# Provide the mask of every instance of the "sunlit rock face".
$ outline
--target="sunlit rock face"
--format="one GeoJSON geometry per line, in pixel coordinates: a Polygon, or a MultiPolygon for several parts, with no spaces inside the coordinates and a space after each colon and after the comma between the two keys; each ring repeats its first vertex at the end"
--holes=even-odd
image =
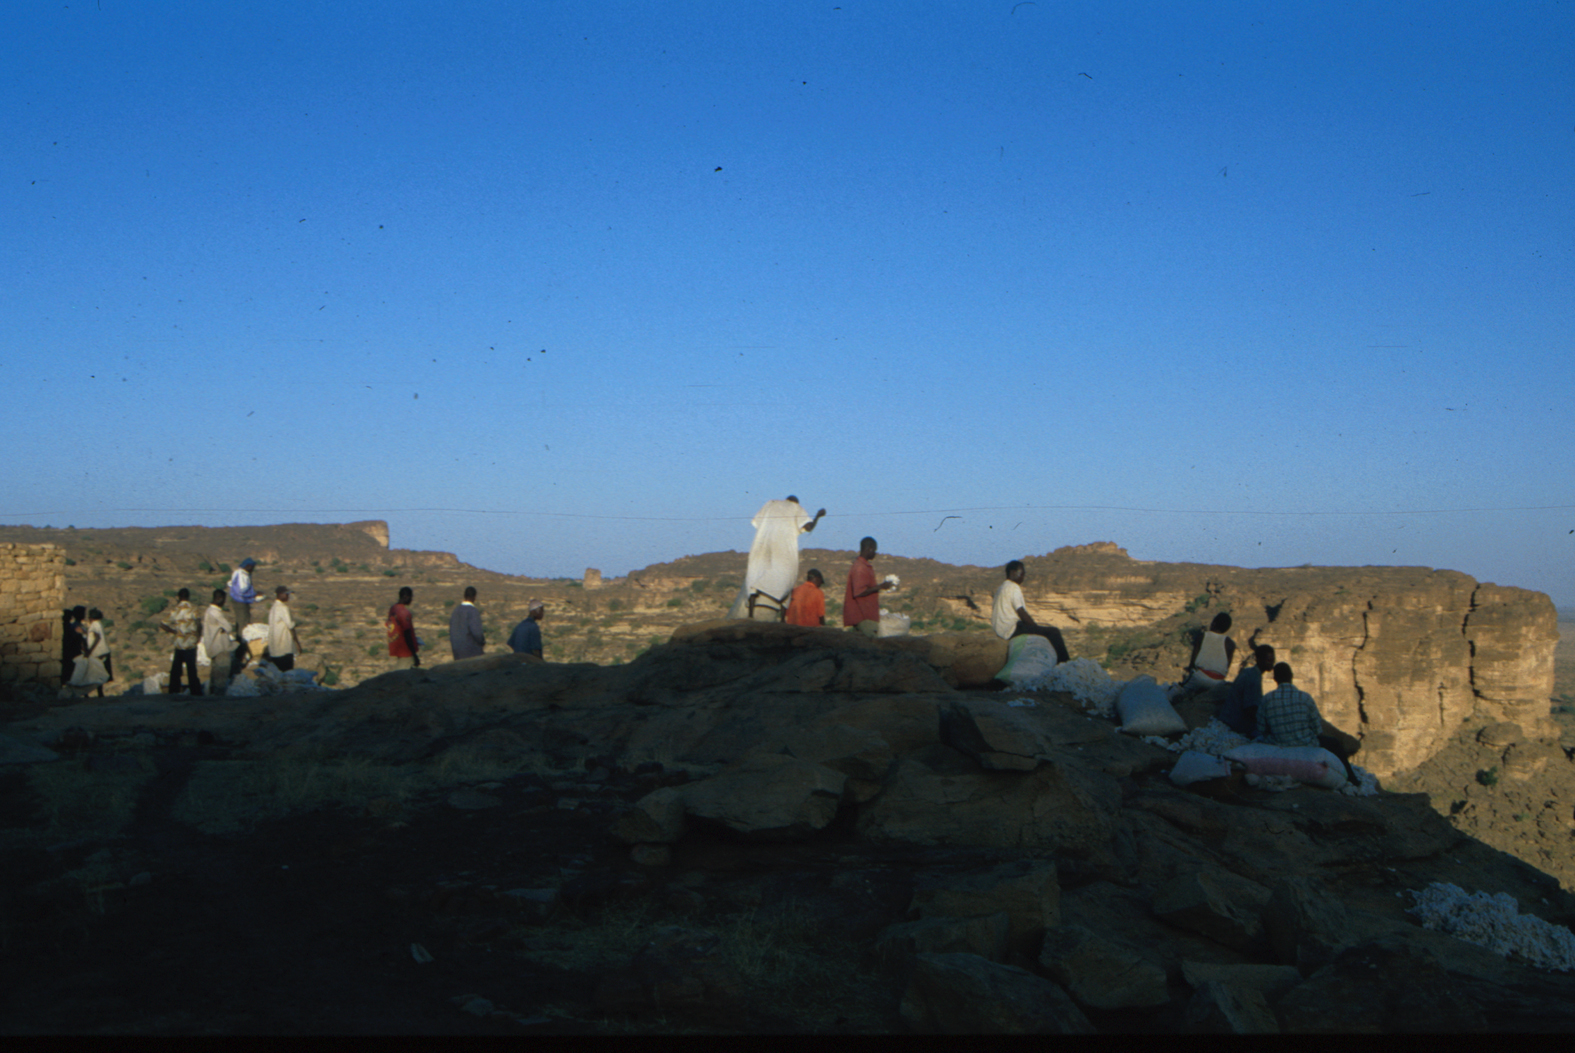
{"type": "MultiPolygon", "coordinates": [[[[1362,740],[1359,763],[1381,775],[1414,767],[1434,754],[1465,723],[1513,722],[1531,740],[1557,736],[1548,712],[1558,631],[1556,611],[1546,594],[1479,582],[1460,572],[1410,567],[1312,567],[1257,569],[1136,561],[1114,546],[1080,546],[1029,559],[1025,594],[1035,619],[1074,629],[1095,625],[1120,631],[1150,626],[1186,613],[1200,625],[1222,609],[1233,614],[1232,636],[1244,649],[1265,642],[1295,668],[1297,685],[1314,696],[1325,719],[1362,740]]],[[[1179,651],[1174,659],[1176,677],[1187,656],[1179,651]]],[[[1170,670],[1154,669],[1160,680],[1170,670]]]]}

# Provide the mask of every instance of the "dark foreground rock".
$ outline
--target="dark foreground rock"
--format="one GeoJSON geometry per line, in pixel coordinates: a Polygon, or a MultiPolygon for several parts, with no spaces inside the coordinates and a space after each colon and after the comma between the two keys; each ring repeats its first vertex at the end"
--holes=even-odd
{"type": "Polygon", "coordinates": [[[26,832],[58,822],[27,803],[46,783],[15,775],[7,833],[18,852],[5,884],[16,962],[51,956],[52,972],[6,966],[0,1017],[17,1031],[647,1031],[801,1032],[906,1030],[955,1033],[1559,1030],[1575,1019],[1575,978],[1531,968],[1417,925],[1407,893],[1437,880],[1514,896],[1521,910],[1567,926],[1575,904],[1547,875],[1459,833],[1418,794],[1355,798],[1308,787],[1275,794],[1244,788],[1218,799],[1174,788],[1164,776],[1176,755],[1125,736],[1057,694],[1010,708],[1002,696],[956,689],[924,655],[835,632],[738,623],[702,628],[625,667],[551,666],[498,657],[382,676],[348,692],[275,697],[253,703],[153,701],[52,712],[10,725],[8,735],[67,755],[26,769],[78,764],[86,777],[135,785],[139,803],[128,826],[54,846],[26,832]],[[279,776],[266,798],[258,774],[283,763],[338,780],[424,771],[428,789],[327,793],[313,814],[242,812],[310,791],[279,776]],[[633,941],[587,958],[604,929],[633,941]],[[792,959],[788,947],[817,948],[821,964],[792,959]],[[144,978],[131,997],[112,993],[134,973],[144,978]],[[227,792],[235,814],[212,817],[227,792]],[[104,756],[150,759],[90,765],[104,756]]]}

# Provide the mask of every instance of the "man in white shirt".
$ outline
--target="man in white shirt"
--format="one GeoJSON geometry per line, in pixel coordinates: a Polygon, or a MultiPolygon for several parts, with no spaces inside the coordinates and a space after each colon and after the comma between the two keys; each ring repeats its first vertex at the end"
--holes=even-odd
{"type": "Polygon", "coordinates": [[[1006,579],[995,593],[991,617],[992,628],[1000,638],[1008,640],[1019,635],[1031,634],[1041,636],[1049,640],[1057,655],[1057,661],[1064,663],[1070,659],[1060,630],[1052,626],[1039,626],[1027,611],[1021,586],[1026,574],[1025,566],[1021,561],[1013,560],[1005,566],[1006,579]]]}
{"type": "Polygon", "coordinates": [[[303,650],[288,605],[291,593],[285,585],[276,586],[276,597],[269,614],[267,651],[269,661],[282,671],[293,670],[295,654],[303,650]]]}
{"type": "Polygon", "coordinates": [[[799,535],[813,530],[826,511],[821,508],[812,519],[799,503],[796,495],[782,500],[767,501],[750,523],[757,531],[748,556],[745,579],[738,596],[728,614],[728,618],[780,621],[784,616],[789,597],[798,579],[799,556],[798,551],[799,535]]]}
{"type": "Polygon", "coordinates": [[[227,598],[225,588],[213,589],[211,602],[204,612],[202,640],[210,661],[209,695],[225,695],[230,675],[234,647],[231,622],[223,610],[227,598]]]}

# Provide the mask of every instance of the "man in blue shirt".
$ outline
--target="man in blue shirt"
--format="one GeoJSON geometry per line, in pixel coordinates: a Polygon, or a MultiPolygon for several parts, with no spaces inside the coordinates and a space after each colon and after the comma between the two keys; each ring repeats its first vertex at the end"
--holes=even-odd
{"type": "Polygon", "coordinates": [[[539,659],[543,657],[542,637],[539,623],[544,615],[544,603],[539,599],[532,599],[529,604],[527,618],[519,623],[513,631],[508,641],[508,645],[514,653],[532,654],[539,659]]]}
{"type": "Polygon", "coordinates": [[[1259,645],[1254,649],[1255,667],[1244,668],[1232,684],[1229,695],[1218,711],[1217,717],[1234,731],[1248,737],[1255,736],[1257,728],[1257,711],[1263,695],[1263,677],[1272,670],[1276,662],[1276,653],[1271,645],[1259,645]]]}

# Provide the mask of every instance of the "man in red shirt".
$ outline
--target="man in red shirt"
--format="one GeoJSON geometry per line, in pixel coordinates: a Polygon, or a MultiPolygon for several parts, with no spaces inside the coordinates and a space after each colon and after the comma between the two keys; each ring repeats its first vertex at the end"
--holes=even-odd
{"type": "Polygon", "coordinates": [[[806,580],[793,589],[784,620],[789,624],[804,626],[823,626],[825,622],[825,602],[822,590],[824,582],[823,576],[818,569],[811,569],[806,576],[806,580]]]}
{"type": "Polygon", "coordinates": [[[880,614],[879,592],[894,587],[892,582],[876,582],[872,561],[877,556],[877,541],[871,537],[864,537],[860,543],[860,552],[849,572],[843,610],[843,624],[872,637],[878,634],[880,614]]]}
{"type": "Polygon", "coordinates": [[[395,659],[395,669],[419,667],[419,643],[414,631],[412,614],[408,606],[413,600],[413,589],[404,586],[398,593],[398,602],[390,608],[385,624],[387,634],[389,654],[395,659]]]}

